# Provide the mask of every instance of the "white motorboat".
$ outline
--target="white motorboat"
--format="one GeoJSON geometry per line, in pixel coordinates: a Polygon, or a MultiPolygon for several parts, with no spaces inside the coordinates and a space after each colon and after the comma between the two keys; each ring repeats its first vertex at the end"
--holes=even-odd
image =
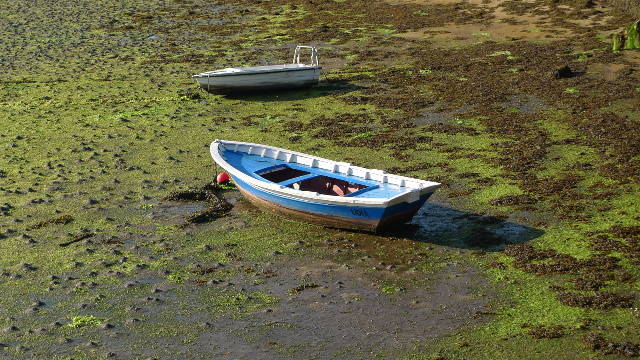
{"type": "Polygon", "coordinates": [[[201,73],[191,76],[197,80],[201,88],[211,93],[226,93],[280,89],[286,89],[306,87],[314,85],[319,82],[321,67],[318,60],[318,53],[316,48],[312,46],[296,46],[294,53],[293,62],[289,64],[228,68],[201,73]],[[311,53],[310,58],[310,63],[306,64],[300,61],[301,49],[309,49],[311,53]]]}

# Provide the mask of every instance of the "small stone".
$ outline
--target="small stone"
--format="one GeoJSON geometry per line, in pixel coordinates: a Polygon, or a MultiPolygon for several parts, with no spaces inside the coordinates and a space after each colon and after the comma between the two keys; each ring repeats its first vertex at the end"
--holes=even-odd
{"type": "Polygon", "coordinates": [[[12,325],[8,327],[4,329],[3,328],[3,332],[7,333],[8,332],[13,332],[21,330],[17,327],[13,325],[12,325]]]}
{"type": "Polygon", "coordinates": [[[37,267],[33,266],[32,264],[26,263],[22,263],[20,266],[22,270],[27,271],[33,271],[37,270],[37,267]]]}
{"type": "Polygon", "coordinates": [[[567,65],[561,67],[556,69],[553,73],[553,77],[556,79],[570,78],[576,75],[576,73],[567,65]]]}
{"type": "Polygon", "coordinates": [[[114,325],[113,325],[109,323],[103,323],[105,324],[101,324],[99,328],[102,330],[106,330],[114,328],[114,325]]]}
{"type": "Polygon", "coordinates": [[[32,307],[27,309],[23,312],[26,314],[31,314],[36,313],[40,310],[39,309],[38,307],[32,307]]]}

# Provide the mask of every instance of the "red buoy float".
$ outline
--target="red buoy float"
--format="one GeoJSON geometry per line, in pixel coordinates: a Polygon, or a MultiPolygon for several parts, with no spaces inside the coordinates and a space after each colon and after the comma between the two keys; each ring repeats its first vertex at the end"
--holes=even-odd
{"type": "Polygon", "coordinates": [[[224,172],[222,172],[217,175],[216,180],[218,184],[227,184],[230,180],[230,178],[228,174],[224,172]]]}

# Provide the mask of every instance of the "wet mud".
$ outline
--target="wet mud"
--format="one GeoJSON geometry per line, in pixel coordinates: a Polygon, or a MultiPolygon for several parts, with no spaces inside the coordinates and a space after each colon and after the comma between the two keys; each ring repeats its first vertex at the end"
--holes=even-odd
{"type": "MultiPolygon", "coordinates": [[[[254,285],[234,281],[235,286],[245,287],[248,291],[259,289],[280,299],[280,303],[256,313],[245,319],[233,320],[224,318],[213,324],[212,328],[204,332],[198,341],[198,345],[219,344],[215,355],[224,358],[233,358],[247,356],[263,359],[278,357],[278,349],[291,349],[291,358],[306,358],[310,357],[331,359],[337,356],[348,356],[352,358],[367,358],[373,354],[407,349],[413,342],[441,336],[467,324],[475,323],[474,314],[487,310],[488,296],[491,291],[474,270],[450,267],[430,281],[427,289],[409,288],[393,289],[394,294],[385,294],[377,283],[360,268],[352,268],[330,262],[284,264],[274,263],[262,270],[268,276],[264,284],[254,285]]],[[[397,276],[388,271],[386,275],[392,279],[397,276]]]]}

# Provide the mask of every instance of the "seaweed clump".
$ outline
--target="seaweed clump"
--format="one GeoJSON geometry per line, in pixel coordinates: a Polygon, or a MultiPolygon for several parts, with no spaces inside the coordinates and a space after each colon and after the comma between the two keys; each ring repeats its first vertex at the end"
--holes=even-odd
{"type": "Polygon", "coordinates": [[[200,188],[191,188],[186,190],[173,192],[164,198],[164,200],[175,201],[214,201],[219,199],[217,194],[220,189],[218,185],[214,183],[210,183],[200,188]]]}
{"type": "Polygon", "coordinates": [[[546,326],[540,325],[532,326],[528,324],[523,324],[523,327],[531,329],[527,333],[527,335],[533,338],[538,339],[548,339],[559,338],[565,335],[564,326],[560,325],[556,325],[546,326]]]}
{"type": "Polygon", "coordinates": [[[62,216],[42,221],[36,224],[31,227],[33,229],[37,229],[42,228],[49,225],[56,224],[67,224],[74,220],[74,217],[70,215],[62,215],[62,216]]]}
{"type": "Polygon", "coordinates": [[[190,224],[197,224],[209,222],[224,216],[230,211],[233,206],[218,194],[222,190],[221,186],[215,183],[209,183],[200,188],[193,188],[182,191],[171,192],[164,200],[177,201],[204,201],[208,203],[207,207],[188,216],[182,226],[184,227],[190,224]]]}
{"type": "Polygon", "coordinates": [[[610,292],[603,292],[592,294],[583,294],[567,292],[562,292],[557,295],[557,299],[563,304],[568,306],[579,307],[592,308],[604,310],[616,307],[623,308],[627,308],[632,307],[635,296],[630,294],[622,294],[610,292]]]}
{"type": "Polygon", "coordinates": [[[210,202],[209,206],[202,210],[194,213],[190,215],[186,218],[184,226],[189,225],[187,224],[204,223],[209,222],[224,216],[231,210],[232,206],[231,204],[223,200],[219,200],[214,202],[210,202]]]}
{"type": "Polygon", "coordinates": [[[593,351],[599,352],[606,355],[610,355],[613,354],[628,357],[636,357],[640,355],[640,344],[637,344],[629,342],[616,342],[610,341],[600,334],[590,333],[583,338],[583,342],[593,351]]]}

